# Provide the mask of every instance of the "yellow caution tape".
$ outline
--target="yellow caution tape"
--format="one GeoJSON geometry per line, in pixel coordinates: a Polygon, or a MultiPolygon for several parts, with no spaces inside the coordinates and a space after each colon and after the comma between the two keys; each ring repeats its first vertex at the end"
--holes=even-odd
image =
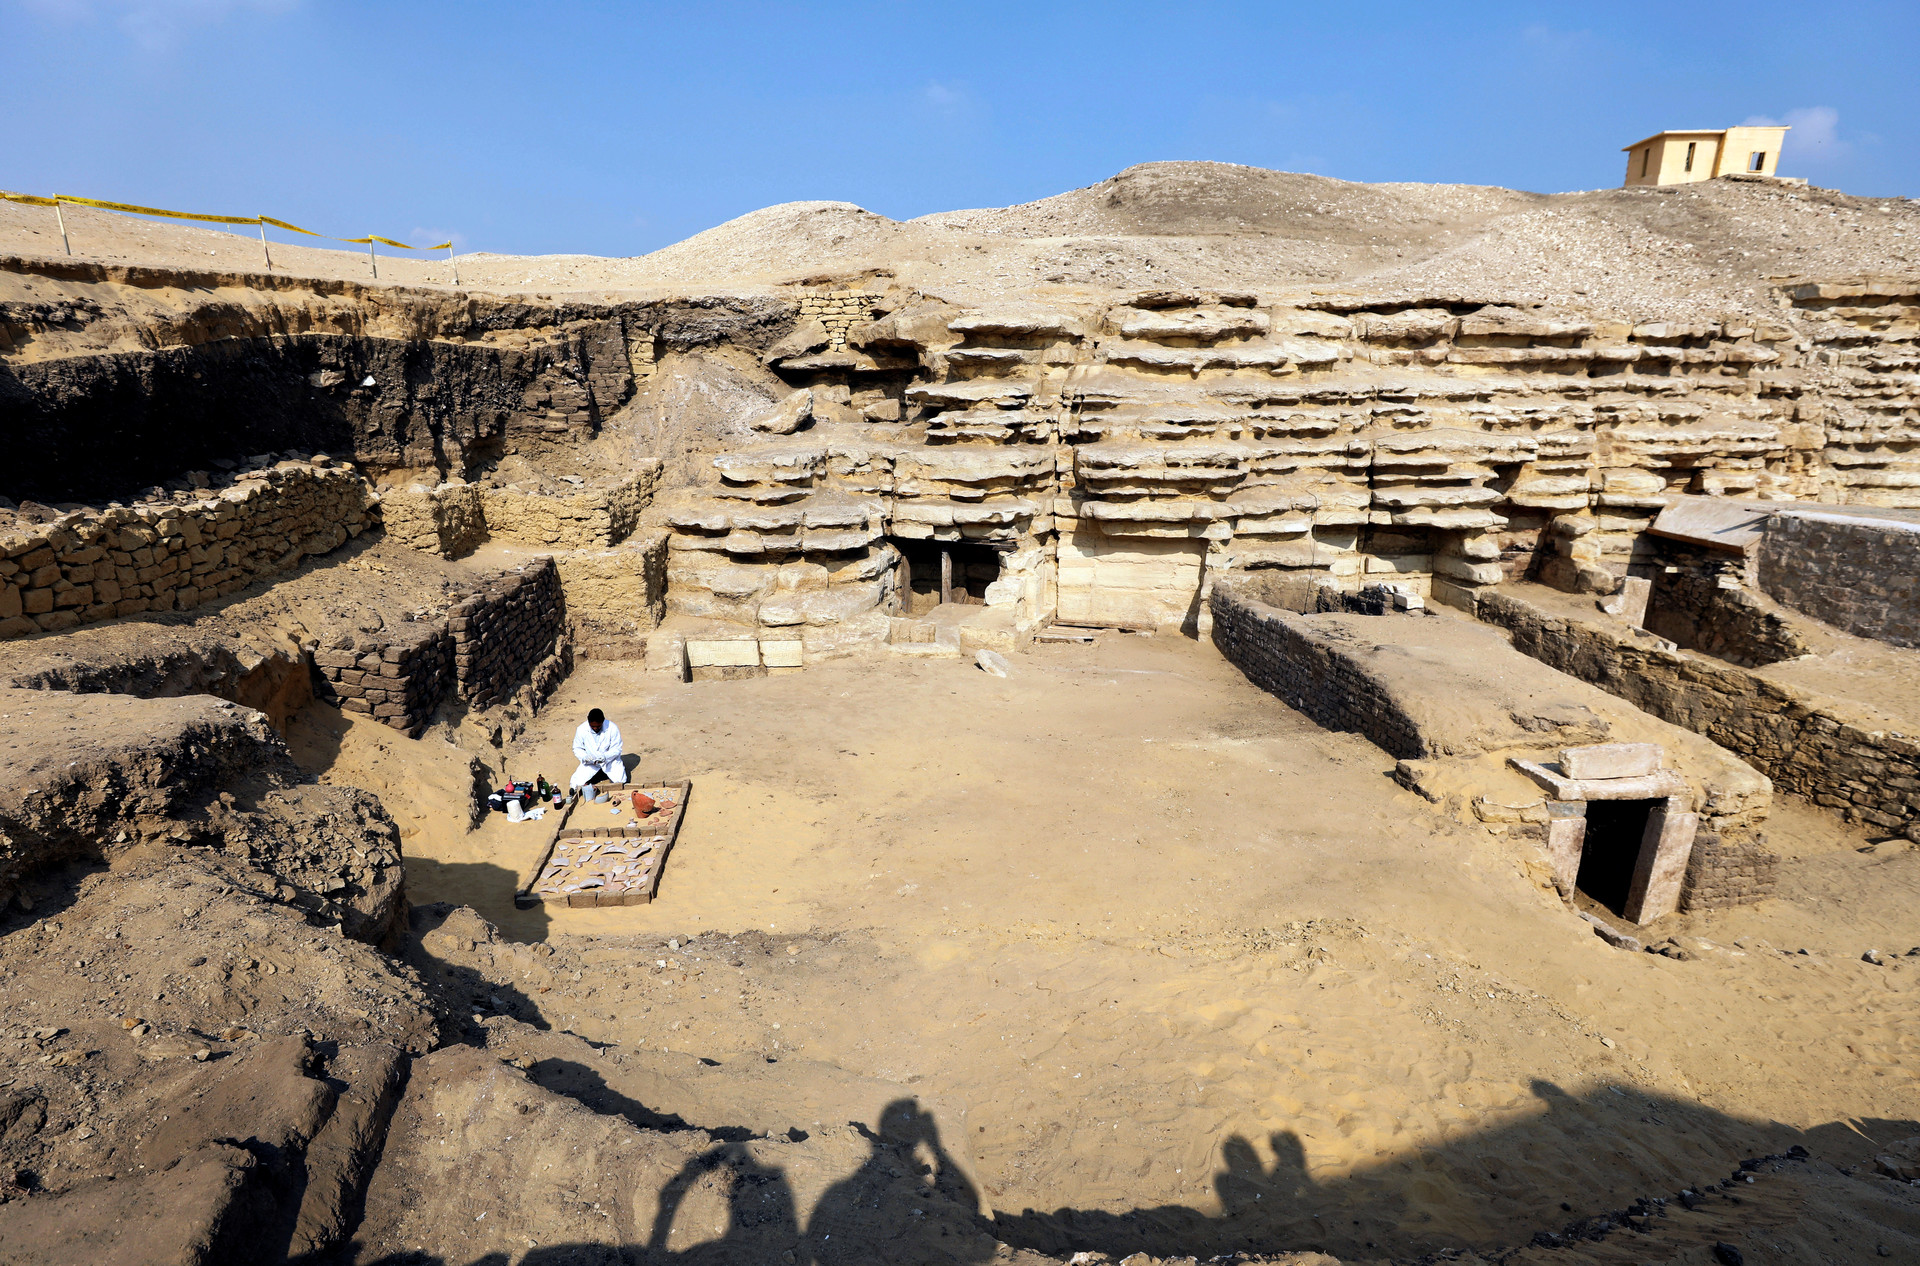
{"type": "Polygon", "coordinates": [[[333,239],[346,242],[360,244],[366,244],[377,242],[408,250],[429,250],[448,249],[453,245],[451,241],[434,246],[424,247],[414,247],[387,237],[375,235],[353,239],[333,239]]]}
{"type": "Polygon", "coordinates": [[[258,222],[293,232],[319,237],[328,236],[270,217],[260,216],[258,222]]]}
{"type": "Polygon", "coordinates": [[[157,208],[65,195],[43,197],[0,190],[0,199],[30,205],[54,207],[64,203],[126,213],[193,221],[240,225],[266,225],[301,234],[354,244],[369,244],[376,242],[407,250],[429,250],[452,249],[452,240],[434,246],[416,247],[384,236],[372,235],[349,239],[342,239],[302,228],[272,217],[261,216],[247,217],[186,213],[157,208]]]}
{"type": "Polygon", "coordinates": [[[242,217],[186,213],[136,205],[65,195],[54,195],[57,202],[126,213],[196,221],[243,225],[256,225],[260,223],[259,217],[242,217]]]}

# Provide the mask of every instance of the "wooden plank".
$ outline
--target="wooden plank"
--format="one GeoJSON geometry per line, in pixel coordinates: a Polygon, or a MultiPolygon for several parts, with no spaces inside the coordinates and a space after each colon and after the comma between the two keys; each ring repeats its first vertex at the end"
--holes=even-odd
{"type": "Polygon", "coordinates": [[[1155,633],[1159,627],[1153,623],[1137,622],[1101,621],[1089,619],[1064,618],[1055,616],[1054,626],[1098,630],[1113,630],[1137,633],[1155,633]]]}

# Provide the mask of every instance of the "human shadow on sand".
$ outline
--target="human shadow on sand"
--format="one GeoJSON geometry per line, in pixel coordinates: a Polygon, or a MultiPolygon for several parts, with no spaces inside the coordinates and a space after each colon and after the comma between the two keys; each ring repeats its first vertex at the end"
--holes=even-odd
{"type": "MultiPolygon", "coordinates": [[[[989,1261],[1008,1247],[1065,1259],[1078,1252],[1206,1259],[1315,1249],[1348,1260],[1617,1240],[1632,1260],[1660,1260],[1722,1242],[1757,1244],[1805,1212],[1802,1199],[1771,1199],[1772,1170],[1811,1172],[1815,1158],[1854,1165],[1881,1143],[1920,1133],[1920,1120],[1853,1120],[1802,1131],[1777,1123],[1739,1120],[1689,1101],[1608,1085],[1578,1097],[1538,1079],[1531,1086],[1540,1110],[1412,1153],[1388,1157],[1321,1182],[1312,1175],[1301,1136],[1281,1129],[1258,1143],[1238,1134],[1221,1140],[1218,1165],[1204,1182],[1219,1211],[1174,1204],[1115,1210],[1065,1208],[981,1217],[976,1190],[942,1144],[936,1121],[911,1098],[889,1104],[876,1130],[860,1129],[870,1149],[860,1166],[827,1189],[804,1220],[787,1173],[753,1154],[744,1140],[718,1143],[691,1160],[659,1192],[646,1244],[580,1243],[539,1247],[510,1259],[531,1266],[566,1263],[733,1264],[971,1263],[989,1261]],[[684,1244],[688,1193],[716,1176],[725,1192],[726,1223],[710,1239],[684,1244]]],[[[1910,1199],[1906,1217],[1876,1222],[1871,1231],[1898,1260],[1920,1260],[1920,1200],[1910,1199]]],[[[403,1261],[506,1266],[508,1257],[438,1258],[423,1253],[379,1259],[379,1266],[403,1261]]]]}

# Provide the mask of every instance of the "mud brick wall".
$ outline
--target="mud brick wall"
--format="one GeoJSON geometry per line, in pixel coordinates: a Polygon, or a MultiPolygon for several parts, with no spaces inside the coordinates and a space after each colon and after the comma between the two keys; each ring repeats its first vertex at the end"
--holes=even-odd
{"type": "Polygon", "coordinates": [[[570,552],[556,558],[570,619],[574,654],[583,659],[639,659],[645,655],[646,634],[658,627],[665,614],[668,532],[654,529],[611,550],[570,552]]]}
{"type": "Polygon", "coordinates": [[[1603,625],[1554,617],[1509,594],[1482,595],[1479,618],[1511,630],[1514,648],[1561,671],[1602,688],[1661,719],[1703,735],[1752,764],[1782,789],[1839,812],[1845,819],[1920,838],[1920,742],[1874,728],[1873,719],[1842,701],[1796,688],[1703,656],[1642,643],[1603,625]]]}
{"type": "Polygon", "coordinates": [[[1663,542],[1663,568],[1654,576],[1644,624],[1648,630],[1691,650],[1701,651],[1744,667],[1762,666],[1806,654],[1809,648],[1792,624],[1792,619],[1771,598],[1746,586],[1744,561],[1663,542]]]}
{"type": "Polygon", "coordinates": [[[1680,896],[1680,910],[1687,911],[1728,908],[1758,901],[1772,894],[1777,886],[1778,857],[1755,842],[1732,845],[1707,832],[1696,834],[1680,896]]]}
{"type": "Polygon", "coordinates": [[[389,538],[418,550],[448,558],[460,558],[474,551],[487,537],[480,486],[453,480],[431,489],[417,483],[404,491],[383,493],[380,504],[381,525],[389,538]]]}
{"type": "Polygon", "coordinates": [[[344,711],[367,715],[414,736],[424,729],[448,688],[452,649],[444,623],[407,623],[373,634],[343,634],[328,646],[315,650],[313,658],[316,672],[315,697],[337,704],[344,711]]]}
{"type": "Polygon", "coordinates": [[[509,700],[523,682],[531,686],[535,702],[543,701],[572,665],[565,596],[553,558],[547,557],[497,578],[450,610],[448,620],[458,696],[473,707],[485,708],[509,700]]]}
{"type": "Polygon", "coordinates": [[[369,485],[354,470],[284,461],[275,467],[243,475],[232,487],[192,502],[162,502],[76,513],[0,539],[0,640],[62,629],[141,612],[185,610],[227,596],[253,582],[290,569],[306,556],[329,552],[366,529],[373,501],[369,485]]]}
{"type": "Polygon", "coordinates": [[[1213,616],[1212,637],[1217,648],[1253,682],[1328,729],[1359,733],[1395,757],[1410,759],[1428,755],[1416,727],[1364,672],[1332,648],[1310,636],[1298,622],[1306,619],[1257,602],[1224,579],[1215,582],[1209,604],[1213,616]]]}
{"type": "Polygon", "coordinates": [[[1906,647],[1920,646],[1920,525],[1779,513],[1768,520],[1758,551],[1758,570],[1761,587],[1782,604],[1851,633],[1906,647]]]}

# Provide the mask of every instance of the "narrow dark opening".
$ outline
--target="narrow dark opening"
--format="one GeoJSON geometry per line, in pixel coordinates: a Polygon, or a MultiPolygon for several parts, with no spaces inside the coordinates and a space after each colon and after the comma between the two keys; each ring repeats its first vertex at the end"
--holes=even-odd
{"type": "Polygon", "coordinates": [[[1586,828],[1576,887],[1598,903],[1623,917],[1642,843],[1654,801],[1647,800],[1588,801],[1586,816],[1586,828]]]}
{"type": "Polygon", "coordinates": [[[1684,170],[1687,172],[1692,172],[1697,146],[1697,142],[1689,142],[1687,148],[1685,157],[1684,170]]]}
{"type": "Polygon", "coordinates": [[[902,596],[906,615],[924,614],[946,601],[957,604],[984,605],[987,587],[1000,576],[1000,553],[992,547],[974,542],[950,542],[896,538],[892,542],[902,555],[907,574],[902,596]]]}
{"type": "Polygon", "coordinates": [[[1764,171],[1766,152],[1761,151],[1751,153],[1749,170],[1756,173],[1764,171]]]}

